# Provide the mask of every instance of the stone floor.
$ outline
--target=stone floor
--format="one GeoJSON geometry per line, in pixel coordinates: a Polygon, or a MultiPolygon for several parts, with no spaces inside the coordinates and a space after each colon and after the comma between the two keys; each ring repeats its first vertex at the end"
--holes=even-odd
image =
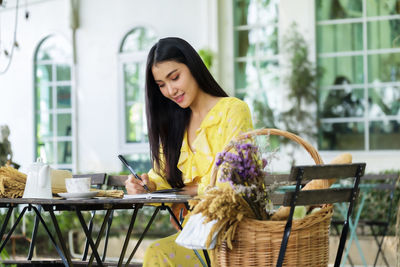
{"type": "MultiPolygon", "coordinates": [[[[367,265],[364,265],[358,249],[355,242],[352,243],[349,254],[353,262],[354,266],[373,266],[373,265],[378,248],[373,237],[374,236],[358,236],[361,248],[367,265]]],[[[385,238],[383,246],[383,250],[388,261],[390,267],[396,267],[396,258],[397,246],[396,237],[390,236],[385,238]]],[[[339,237],[330,237],[330,264],[334,263],[335,258],[339,241],[339,237]]],[[[381,256],[379,256],[377,266],[386,266],[381,256]]],[[[350,266],[349,261],[345,262],[343,258],[341,263],[347,264],[344,266],[350,266]]]]}

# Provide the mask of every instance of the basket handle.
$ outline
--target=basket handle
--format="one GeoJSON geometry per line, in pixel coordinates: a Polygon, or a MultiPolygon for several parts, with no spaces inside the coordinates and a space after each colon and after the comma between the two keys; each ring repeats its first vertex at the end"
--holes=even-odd
{"type": "MultiPolygon", "coordinates": [[[[234,140],[238,141],[252,137],[262,135],[271,135],[282,136],[287,138],[301,145],[310,155],[314,161],[318,165],[323,164],[322,158],[314,147],[309,143],[297,135],[294,134],[287,131],[277,129],[269,128],[262,128],[264,129],[259,129],[244,133],[237,136],[234,140]]],[[[219,166],[214,165],[214,167],[210,179],[210,187],[214,187],[216,183],[216,179],[219,166]]],[[[222,152],[226,152],[230,150],[233,146],[231,142],[224,148],[222,152]]]]}

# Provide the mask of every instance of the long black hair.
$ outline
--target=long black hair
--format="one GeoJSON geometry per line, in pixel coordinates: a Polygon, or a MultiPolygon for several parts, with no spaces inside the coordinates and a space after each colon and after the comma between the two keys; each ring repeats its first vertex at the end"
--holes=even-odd
{"type": "Polygon", "coordinates": [[[228,96],[214,79],[198,54],[190,44],[182,39],[174,37],[162,38],[151,48],[147,59],[146,72],[146,113],[150,147],[154,170],[161,175],[165,175],[168,182],[173,188],[180,188],[184,187],[181,171],[177,167],[178,162],[180,155],[180,151],[185,131],[189,123],[191,114],[190,108],[182,108],[172,101],[163,96],[153,77],[152,68],[157,63],[168,61],[174,61],[186,65],[202,91],[214,96],[224,97],[228,96]]]}

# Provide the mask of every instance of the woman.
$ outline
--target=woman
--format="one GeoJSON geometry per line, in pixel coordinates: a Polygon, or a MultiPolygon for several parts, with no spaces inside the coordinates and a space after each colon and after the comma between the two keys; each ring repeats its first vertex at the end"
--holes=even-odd
{"type": "MultiPolygon", "coordinates": [[[[143,174],[140,181],[130,176],[126,183],[126,189],[129,194],[145,193],[144,184],[148,186],[151,191],[172,188],[182,188],[185,193],[193,196],[204,193],[205,189],[209,184],[211,172],[217,153],[223,150],[227,143],[239,133],[249,131],[252,127],[251,116],[247,105],[237,98],[229,97],[217,83],[212,76],[193,47],[183,39],[170,37],[159,40],[151,49],[148,56],[146,71],[146,109],[150,148],[153,162],[153,167],[148,174],[143,174]]],[[[175,243],[176,235],[155,241],[146,251],[143,266],[199,266],[199,261],[193,251],[179,246],[175,243]]]]}

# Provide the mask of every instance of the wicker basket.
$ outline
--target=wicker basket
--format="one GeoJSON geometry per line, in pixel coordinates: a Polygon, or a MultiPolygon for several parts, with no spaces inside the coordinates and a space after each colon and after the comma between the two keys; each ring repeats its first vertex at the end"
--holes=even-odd
{"type": "MultiPolygon", "coordinates": [[[[263,221],[251,219],[244,219],[237,227],[233,243],[233,248],[231,251],[224,242],[221,246],[217,248],[216,255],[219,267],[244,266],[248,267],[257,266],[275,266],[277,261],[281,244],[286,221],[263,221]]],[[[283,266],[293,267],[296,266],[304,266],[315,267],[322,266],[327,267],[329,258],[329,231],[330,223],[333,211],[331,205],[327,205],[317,212],[307,216],[302,219],[294,220],[285,255],[283,266]]],[[[235,140],[240,140],[259,135],[279,135],[290,139],[296,142],[305,148],[314,160],[316,164],[323,164],[321,157],[315,149],[307,142],[298,136],[288,132],[276,129],[260,129],[240,135],[235,140]]],[[[211,186],[215,185],[218,169],[215,167],[211,177],[211,186]]],[[[229,151],[233,146],[229,145],[224,150],[229,151]]]]}

